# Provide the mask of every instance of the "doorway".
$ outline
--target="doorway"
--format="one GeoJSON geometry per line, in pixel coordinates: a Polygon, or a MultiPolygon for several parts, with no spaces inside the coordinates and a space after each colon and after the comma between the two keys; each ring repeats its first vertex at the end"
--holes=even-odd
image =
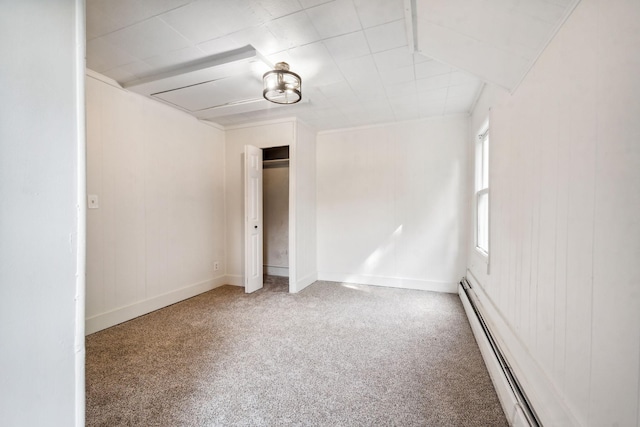
{"type": "Polygon", "coordinates": [[[283,277],[289,277],[289,146],[263,148],[263,271],[264,275],[283,277]]]}
{"type": "Polygon", "coordinates": [[[295,187],[294,175],[289,173],[290,158],[288,146],[260,148],[250,145],[244,145],[244,211],[245,215],[244,234],[244,285],[246,293],[251,293],[263,288],[265,275],[287,281],[290,293],[295,282],[295,215],[292,192],[295,187]],[[265,169],[267,177],[266,198],[267,219],[265,223],[264,216],[265,203],[263,197],[265,192],[264,181],[265,169]],[[265,240],[265,227],[268,229],[265,240]]]}

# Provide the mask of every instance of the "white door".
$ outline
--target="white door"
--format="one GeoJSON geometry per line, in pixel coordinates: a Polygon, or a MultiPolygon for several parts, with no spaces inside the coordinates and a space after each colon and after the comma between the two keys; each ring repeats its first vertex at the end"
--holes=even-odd
{"type": "Polygon", "coordinates": [[[263,232],[262,228],[263,218],[262,169],[262,150],[256,147],[249,145],[245,145],[244,170],[244,181],[245,187],[244,191],[245,201],[245,268],[244,272],[245,280],[245,293],[251,293],[263,287],[263,232]]]}

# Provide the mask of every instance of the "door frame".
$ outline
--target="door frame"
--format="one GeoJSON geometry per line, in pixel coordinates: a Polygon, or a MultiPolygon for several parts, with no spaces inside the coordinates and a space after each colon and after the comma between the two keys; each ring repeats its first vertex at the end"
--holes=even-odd
{"type": "MultiPolygon", "coordinates": [[[[296,211],[296,173],[295,150],[295,143],[287,143],[274,145],[266,144],[262,144],[254,142],[252,145],[263,150],[263,149],[278,146],[289,146],[289,206],[288,210],[289,220],[288,258],[289,264],[289,293],[293,293],[297,292],[296,283],[296,211]]],[[[243,218],[243,238],[245,242],[245,247],[243,253],[245,258],[244,262],[243,281],[246,287],[247,266],[246,259],[246,218],[243,218]]],[[[246,194],[247,188],[246,183],[243,186],[245,193],[243,199],[246,204],[246,194]]],[[[243,168],[242,176],[244,181],[245,172],[243,168]]],[[[263,224],[259,225],[263,230],[263,224]]],[[[295,139],[295,129],[294,131],[294,141],[295,139]]],[[[243,217],[245,216],[243,208],[243,217]]]]}

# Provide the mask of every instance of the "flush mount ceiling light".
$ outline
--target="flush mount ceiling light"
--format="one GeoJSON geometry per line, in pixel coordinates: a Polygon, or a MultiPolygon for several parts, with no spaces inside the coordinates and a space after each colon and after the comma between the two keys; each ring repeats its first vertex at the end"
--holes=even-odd
{"type": "Polygon", "coordinates": [[[280,62],[275,65],[275,70],[266,72],[263,76],[263,82],[264,86],[263,95],[266,100],[279,104],[293,104],[301,101],[301,80],[300,76],[293,72],[289,71],[289,65],[284,62],[280,62]]]}

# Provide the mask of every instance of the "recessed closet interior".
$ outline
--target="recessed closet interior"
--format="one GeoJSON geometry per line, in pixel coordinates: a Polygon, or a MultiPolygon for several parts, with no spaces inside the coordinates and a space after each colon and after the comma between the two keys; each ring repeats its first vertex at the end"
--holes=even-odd
{"type": "Polygon", "coordinates": [[[280,146],[263,149],[263,228],[264,232],[263,241],[263,266],[265,275],[289,277],[289,146],[280,146]]]}

